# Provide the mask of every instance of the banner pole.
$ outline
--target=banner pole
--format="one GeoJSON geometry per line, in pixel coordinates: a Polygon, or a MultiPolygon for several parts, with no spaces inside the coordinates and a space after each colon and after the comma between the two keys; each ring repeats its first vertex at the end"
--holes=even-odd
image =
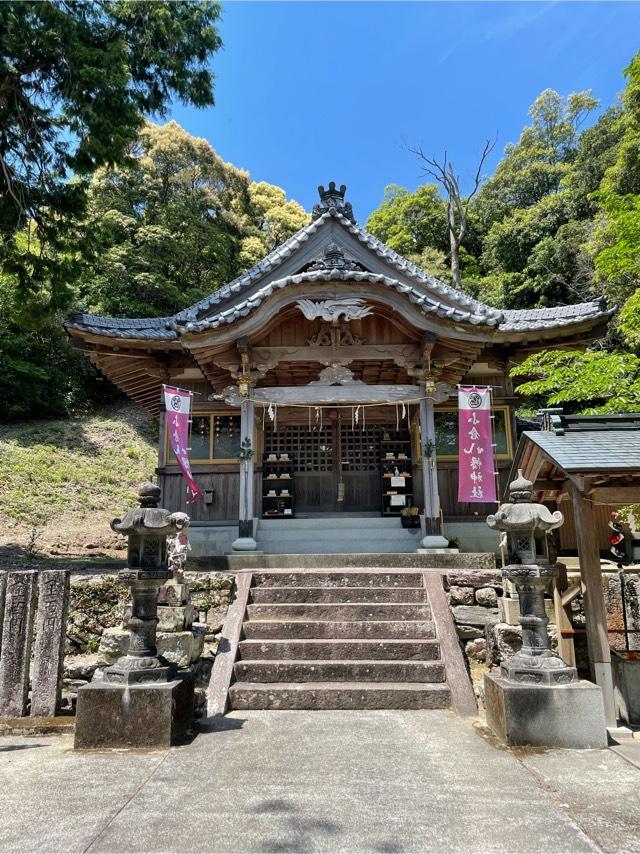
{"type": "Polygon", "coordinates": [[[493,387],[489,387],[490,407],[492,418],[491,430],[492,440],[492,452],[496,490],[496,499],[497,507],[499,508],[501,504],[500,495],[500,489],[499,474],[497,458],[497,449],[495,425],[495,417],[493,413],[494,408],[493,403],[493,387]]]}

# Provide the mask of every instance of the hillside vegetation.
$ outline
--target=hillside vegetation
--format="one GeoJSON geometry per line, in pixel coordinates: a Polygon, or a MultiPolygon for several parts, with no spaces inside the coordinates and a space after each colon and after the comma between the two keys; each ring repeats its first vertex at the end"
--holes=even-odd
{"type": "Polygon", "coordinates": [[[123,544],[109,529],[109,520],[135,503],[138,485],[153,475],[157,460],[157,422],[137,406],[126,405],[102,410],[90,417],[60,420],[26,422],[0,427],[0,545],[6,549],[41,551],[54,555],[95,552],[111,553],[123,544]]]}

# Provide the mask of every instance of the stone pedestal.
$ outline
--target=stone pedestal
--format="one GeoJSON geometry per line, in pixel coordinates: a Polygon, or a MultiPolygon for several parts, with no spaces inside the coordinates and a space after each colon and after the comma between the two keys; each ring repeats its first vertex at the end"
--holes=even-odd
{"type": "Polygon", "coordinates": [[[185,741],[188,737],[193,718],[194,696],[194,683],[190,673],[168,682],[121,685],[104,682],[93,682],[78,689],[74,749],[121,748],[165,748],[185,741]]]}
{"type": "Polygon", "coordinates": [[[255,551],[257,548],[257,543],[255,539],[251,536],[249,537],[239,537],[233,541],[232,546],[233,551],[255,551]]]}
{"type": "Polygon", "coordinates": [[[503,742],[510,746],[523,745],[563,748],[586,749],[607,747],[607,737],[601,688],[589,682],[577,681],[561,685],[527,684],[518,684],[489,672],[484,678],[485,701],[488,726],[503,742]]]}
{"type": "Polygon", "coordinates": [[[421,547],[417,549],[417,553],[433,553],[437,554],[448,553],[450,552],[448,539],[440,534],[428,534],[422,538],[421,547]]]}

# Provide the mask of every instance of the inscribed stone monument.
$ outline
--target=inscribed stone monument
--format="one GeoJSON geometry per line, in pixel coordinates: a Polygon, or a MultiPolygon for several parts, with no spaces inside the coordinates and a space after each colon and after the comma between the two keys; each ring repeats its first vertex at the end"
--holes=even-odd
{"type": "Polygon", "coordinates": [[[35,589],[36,573],[32,571],[20,571],[7,573],[3,631],[0,658],[0,717],[23,717],[27,712],[32,631],[35,600],[35,589]]]}
{"type": "Polygon", "coordinates": [[[69,574],[59,570],[45,570],[39,574],[38,585],[38,606],[36,618],[36,625],[31,707],[31,716],[54,716],[58,710],[64,657],[66,619],[69,605],[69,574]]]}

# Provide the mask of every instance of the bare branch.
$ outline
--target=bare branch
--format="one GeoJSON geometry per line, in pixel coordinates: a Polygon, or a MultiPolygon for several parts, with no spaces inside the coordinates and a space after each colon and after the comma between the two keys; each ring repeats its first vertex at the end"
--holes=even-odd
{"type": "Polygon", "coordinates": [[[442,161],[428,155],[424,151],[421,146],[406,146],[421,162],[423,174],[428,175],[433,178],[439,183],[446,193],[447,219],[451,251],[451,268],[453,279],[458,287],[462,287],[460,268],[460,247],[467,229],[467,216],[469,204],[479,189],[482,179],[482,169],[487,158],[494,148],[497,141],[497,137],[493,140],[486,140],[477,167],[471,192],[463,198],[460,191],[460,177],[455,171],[453,164],[449,159],[446,149],[442,161]]]}

